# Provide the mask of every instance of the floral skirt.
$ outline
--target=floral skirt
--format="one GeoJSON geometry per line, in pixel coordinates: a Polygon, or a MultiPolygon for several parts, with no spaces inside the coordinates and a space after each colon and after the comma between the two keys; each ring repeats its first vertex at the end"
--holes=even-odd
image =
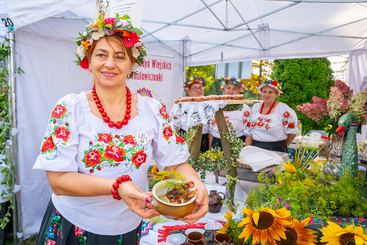
{"type": "Polygon", "coordinates": [[[89,232],[82,229],[74,225],[64,218],[56,209],[51,201],[50,201],[47,208],[45,215],[44,215],[39,234],[37,245],[108,245],[130,245],[139,244],[140,235],[141,231],[141,224],[134,230],[129,232],[125,234],[117,235],[100,235],[89,232]]]}

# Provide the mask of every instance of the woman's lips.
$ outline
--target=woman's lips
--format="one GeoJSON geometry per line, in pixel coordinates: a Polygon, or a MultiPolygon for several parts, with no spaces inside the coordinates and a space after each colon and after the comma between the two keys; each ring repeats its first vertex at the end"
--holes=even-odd
{"type": "Polygon", "coordinates": [[[117,76],[118,74],[117,73],[109,72],[101,72],[103,76],[108,77],[106,78],[111,78],[117,76]]]}

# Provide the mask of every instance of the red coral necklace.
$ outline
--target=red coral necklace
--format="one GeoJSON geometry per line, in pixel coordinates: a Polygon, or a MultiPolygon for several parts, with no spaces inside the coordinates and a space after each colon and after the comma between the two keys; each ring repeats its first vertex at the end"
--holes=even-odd
{"type": "Polygon", "coordinates": [[[275,105],[276,102],[274,101],[271,106],[267,112],[268,113],[263,114],[264,103],[262,103],[260,110],[260,114],[267,115],[270,113],[275,105]]]}
{"type": "Polygon", "coordinates": [[[123,125],[124,126],[127,125],[129,120],[131,117],[131,111],[132,95],[128,87],[126,87],[126,110],[124,118],[122,121],[114,122],[112,121],[105,111],[101,102],[96,92],[95,85],[94,85],[92,89],[92,93],[94,101],[102,117],[104,122],[107,123],[110,128],[116,127],[117,129],[121,129],[123,125]]]}

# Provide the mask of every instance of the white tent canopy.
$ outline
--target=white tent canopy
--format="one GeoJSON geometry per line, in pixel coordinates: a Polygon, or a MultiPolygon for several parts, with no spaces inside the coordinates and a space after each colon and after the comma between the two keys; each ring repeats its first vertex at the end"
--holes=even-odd
{"type": "MultiPolygon", "coordinates": [[[[142,28],[145,32],[145,42],[162,42],[169,46],[172,41],[185,41],[186,45],[185,50],[175,50],[185,57],[187,65],[197,65],[264,58],[314,57],[348,54],[352,50],[363,48],[367,37],[367,6],[366,1],[326,1],[301,1],[241,0],[187,0],[183,1],[161,0],[150,1],[146,0],[143,4],[142,19],[142,28]]],[[[93,19],[95,11],[95,0],[45,0],[39,1],[4,0],[7,12],[15,24],[16,29],[40,20],[57,15],[59,17],[93,19]]]]}
{"type": "MultiPolygon", "coordinates": [[[[341,54],[350,55],[349,72],[349,84],[358,92],[362,81],[367,75],[367,6],[366,1],[355,1],[351,3],[336,0],[300,1],[241,0],[143,0],[143,5],[141,26],[144,32],[143,40],[147,46],[150,53],[175,57],[182,61],[179,65],[198,65],[266,58],[320,57],[341,54]]],[[[16,52],[16,63],[27,72],[17,80],[17,109],[19,137],[19,167],[18,172],[21,188],[21,230],[27,235],[37,232],[49,194],[45,176],[40,173],[31,170],[47,121],[47,115],[58,98],[63,94],[88,87],[87,83],[79,83],[88,79],[80,70],[71,63],[75,46],[73,41],[78,31],[82,31],[85,24],[94,18],[95,8],[95,0],[39,0],[35,1],[13,0],[0,0],[0,15],[8,15],[15,24],[16,52]],[[29,108],[35,102],[37,106],[29,108]]],[[[173,88],[183,90],[181,84],[173,88]]]]}

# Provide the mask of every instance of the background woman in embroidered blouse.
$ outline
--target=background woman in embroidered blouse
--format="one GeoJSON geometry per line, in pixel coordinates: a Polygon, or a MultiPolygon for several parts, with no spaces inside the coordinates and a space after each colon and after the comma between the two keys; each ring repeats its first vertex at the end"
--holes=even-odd
{"type": "MultiPolygon", "coordinates": [[[[172,107],[170,114],[174,125],[176,129],[182,133],[186,133],[193,125],[193,121],[190,114],[183,112],[182,103],[175,103],[172,107]]],[[[200,97],[204,96],[205,80],[199,76],[195,76],[189,79],[191,80],[186,81],[185,88],[188,97],[200,97]]],[[[208,124],[204,124],[202,130],[202,139],[201,141],[200,152],[206,152],[209,148],[208,124]]]]}
{"type": "Polygon", "coordinates": [[[37,244],[135,244],[139,241],[140,227],[142,218],[150,218],[158,215],[150,203],[150,194],[148,193],[147,170],[154,160],[161,169],[174,169],[193,182],[199,191],[194,212],[182,219],[187,222],[193,223],[206,214],[208,207],[208,192],[193,168],[186,162],[189,156],[187,148],[181,137],[177,135],[171,125],[166,108],[154,99],[133,94],[126,86],[126,78],[131,74],[134,64],[141,65],[146,52],[140,41],[141,30],[133,27],[128,17],[99,18],[98,22],[87,27],[77,40],[77,61],[83,69],[89,69],[94,81],[92,91],[68,95],[59,100],[51,114],[40,154],[33,168],[46,171],[53,194],[42,223],[37,244]]]}
{"type": "MultiPolygon", "coordinates": [[[[230,123],[236,133],[237,137],[244,141],[247,133],[244,129],[244,123],[247,123],[246,119],[250,117],[250,107],[244,103],[241,110],[225,111],[223,112],[227,124],[230,123]]],[[[243,90],[243,83],[240,82],[240,80],[234,77],[227,77],[223,79],[221,87],[224,95],[233,95],[240,94],[243,90]]],[[[215,119],[214,119],[209,122],[209,133],[210,133],[209,137],[210,147],[217,148],[222,148],[220,137],[220,133],[217,126],[215,119]]]]}
{"type": "Polygon", "coordinates": [[[282,92],[280,84],[274,80],[267,80],[261,84],[258,89],[262,96],[264,102],[260,103],[254,104],[251,110],[251,118],[245,125],[245,131],[247,132],[246,145],[253,145],[262,148],[275,151],[287,152],[287,148],[296,136],[298,131],[297,122],[298,122],[296,114],[289,106],[284,103],[275,101],[276,99],[282,92]]]}

